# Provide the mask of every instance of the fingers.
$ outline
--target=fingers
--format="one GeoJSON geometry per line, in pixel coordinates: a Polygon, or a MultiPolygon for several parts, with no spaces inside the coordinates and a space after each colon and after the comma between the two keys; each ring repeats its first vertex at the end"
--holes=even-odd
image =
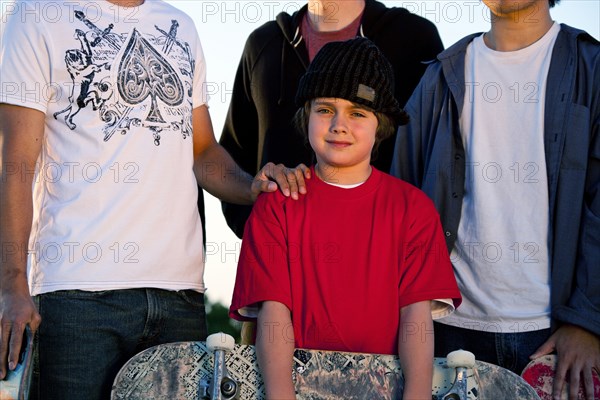
{"type": "Polygon", "coordinates": [[[4,379],[6,375],[7,367],[7,359],[8,350],[10,335],[10,325],[4,323],[0,328],[0,380],[4,379]]]}
{"type": "Polygon", "coordinates": [[[556,346],[556,352],[558,356],[558,362],[553,390],[553,398],[558,399],[564,389],[564,395],[568,394],[568,399],[578,399],[578,393],[586,393],[586,400],[594,399],[592,379],[593,380],[592,371],[600,365],[600,338],[588,331],[579,327],[572,325],[563,325],[553,334],[554,342],[556,346]],[[564,388],[568,377],[568,391],[564,388]]]}
{"type": "Polygon", "coordinates": [[[594,389],[593,376],[592,369],[585,369],[583,372],[583,382],[585,391],[586,399],[589,400],[594,400],[594,389]]]}
{"type": "Polygon", "coordinates": [[[300,172],[303,179],[310,179],[311,177],[311,172],[310,168],[305,165],[301,163],[294,168],[300,172]]]}
{"type": "Polygon", "coordinates": [[[20,324],[3,324],[1,329],[0,350],[0,379],[4,379],[6,377],[8,370],[13,370],[17,367],[20,352],[22,339],[24,331],[24,326],[20,324]]]}
{"type": "Polygon", "coordinates": [[[31,328],[32,335],[36,333],[41,323],[41,315],[35,310],[34,314],[29,324],[30,330],[31,328]]]}
{"type": "Polygon", "coordinates": [[[14,370],[19,362],[19,357],[21,349],[25,327],[24,325],[18,324],[14,324],[9,343],[8,366],[9,370],[14,370]]]}
{"type": "Polygon", "coordinates": [[[571,368],[570,372],[568,390],[569,394],[568,392],[569,399],[573,400],[577,400],[578,396],[578,393],[580,385],[580,376],[581,372],[580,370],[575,368],[571,368]]]}
{"type": "Polygon", "coordinates": [[[310,169],[303,164],[298,165],[296,168],[288,168],[281,164],[276,165],[272,163],[267,163],[256,176],[255,182],[260,191],[267,192],[275,191],[279,187],[283,195],[287,197],[291,196],[294,199],[298,199],[300,194],[305,194],[306,190],[305,179],[310,179],[310,169]]]}
{"type": "Polygon", "coordinates": [[[34,335],[41,323],[41,318],[29,296],[27,296],[27,301],[25,307],[14,313],[8,313],[6,314],[19,315],[18,317],[10,317],[3,315],[0,325],[0,379],[4,379],[9,370],[14,370],[18,364],[19,358],[23,344],[23,337],[26,325],[28,325],[34,335]]]}
{"type": "Polygon", "coordinates": [[[281,164],[275,166],[275,172],[273,178],[284,195],[287,197],[291,196],[292,198],[297,199],[298,195],[297,178],[293,170],[286,167],[281,164]]]}
{"type": "Polygon", "coordinates": [[[306,187],[305,180],[311,178],[311,173],[310,168],[303,164],[299,164],[295,169],[295,173],[297,178],[298,188],[299,193],[304,194],[306,194],[306,187]]]}
{"type": "Polygon", "coordinates": [[[274,181],[266,180],[254,179],[253,183],[252,184],[252,191],[257,195],[262,192],[272,192],[277,190],[277,183],[273,182],[274,181]]]}
{"type": "MultiPolygon", "coordinates": [[[[299,198],[299,194],[306,194],[306,189],[304,181],[304,172],[298,167],[293,169],[287,168],[284,169],[284,174],[286,182],[289,186],[289,191],[293,199],[296,200],[299,198]]],[[[278,184],[280,183],[278,180],[278,184]]]]}
{"type": "Polygon", "coordinates": [[[560,400],[566,383],[566,379],[568,368],[565,363],[560,363],[559,361],[556,371],[553,384],[553,399],[560,400]]]}
{"type": "Polygon", "coordinates": [[[552,336],[550,339],[549,339],[538,348],[530,357],[531,360],[553,353],[555,350],[555,342],[552,336]]]}
{"type": "Polygon", "coordinates": [[[591,368],[574,360],[571,362],[559,362],[556,371],[553,388],[553,399],[562,399],[567,398],[571,400],[577,400],[581,398],[579,394],[581,392],[585,393],[585,399],[590,400],[594,400],[593,368],[591,368]],[[567,393],[568,397],[562,395],[567,393]]]}

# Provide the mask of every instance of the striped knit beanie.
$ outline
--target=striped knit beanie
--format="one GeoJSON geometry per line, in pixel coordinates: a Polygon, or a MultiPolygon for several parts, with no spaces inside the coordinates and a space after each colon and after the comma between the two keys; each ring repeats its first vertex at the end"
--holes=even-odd
{"type": "Polygon", "coordinates": [[[390,63],[374,43],[364,37],[358,37],[347,41],[327,43],[317,54],[300,80],[299,86],[296,96],[296,102],[299,107],[303,106],[306,101],[321,97],[340,98],[369,107],[375,111],[387,114],[398,120],[404,113],[394,96],[394,74],[390,63]]]}

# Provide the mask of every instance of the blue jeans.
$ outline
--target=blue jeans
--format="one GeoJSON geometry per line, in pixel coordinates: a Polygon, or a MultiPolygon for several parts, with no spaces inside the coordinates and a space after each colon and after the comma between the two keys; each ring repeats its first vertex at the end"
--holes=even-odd
{"type": "Polygon", "coordinates": [[[547,329],[517,333],[499,333],[460,328],[435,322],[434,326],[435,340],[435,357],[445,357],[449,352],[460,349],[466,350],[474,353],[477,360],[495,364],[510,370],[519,375],[529,361],[529,357],[550,337],[551,331],[547,329]]]}
{"type": "Polygon", "coordinates": [[[60,291],[38,295],[36,299],[42,319],[37,338],[38,344],[37,365],[34,369],[33,393],[41,399],[78,400],[105,400],[109,398],[113,381],[119,370],[130,357],[149,347],[167,342],[205,340],[207,332],[203,294],[193,291],[168,291],[157,289],[131,289],[96,292],[75,291],[60,291]]]}

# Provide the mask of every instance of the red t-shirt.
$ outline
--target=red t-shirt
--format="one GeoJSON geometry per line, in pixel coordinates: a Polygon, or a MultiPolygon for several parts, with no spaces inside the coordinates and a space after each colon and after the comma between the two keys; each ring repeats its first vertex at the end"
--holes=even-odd
{"type": "Polygon", "coordinates": [[[239,310],[267,300],[281,302],[290,309],[296,347],[317,349],[373,353],[397,354],[399,320],[401,307],[420,301],[452,297],[455,307],[460,303],[460,296],[448,255],[437,212],[429,198],[416,187],[374,169],[366,182],[353,189],[335,187],[320,180],[313,171],[311,179],[307,181],[307,194],[296,200],[284,197],[279,191],[260,195],[247,222],[242,244],[230,314],[233,318],[244,320],[239,310]]]}

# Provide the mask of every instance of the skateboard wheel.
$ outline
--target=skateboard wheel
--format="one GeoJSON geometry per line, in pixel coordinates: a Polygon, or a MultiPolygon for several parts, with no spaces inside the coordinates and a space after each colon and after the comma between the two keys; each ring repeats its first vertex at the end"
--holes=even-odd
{"type": "Polygon", "coordinates": [[[448,353],[447,358],[447,363],[448,367],[455,368],[459,367],[468,368],[473,368],[475,365],[475,358],[474,354],[468,351],[462,350],[458,350],[448,353]]]}
{"type": "Polygon", "coordinates": [[[209,351],[213,352],[217,350],[232,351],[235,345],[235,341],[233,337],[227,334],[221,332],[219,333],[212,334],[207,337],[206,345],[209,351]]]}
{"type": "Polygon", "coordinates": [[[238,391],[238,387],[237,383],[233,380],[229,378],[224,378],[221,384],[220,389],[221,387],[221,392],[225,398],[232,398],[236,395],[238,391]]]}

